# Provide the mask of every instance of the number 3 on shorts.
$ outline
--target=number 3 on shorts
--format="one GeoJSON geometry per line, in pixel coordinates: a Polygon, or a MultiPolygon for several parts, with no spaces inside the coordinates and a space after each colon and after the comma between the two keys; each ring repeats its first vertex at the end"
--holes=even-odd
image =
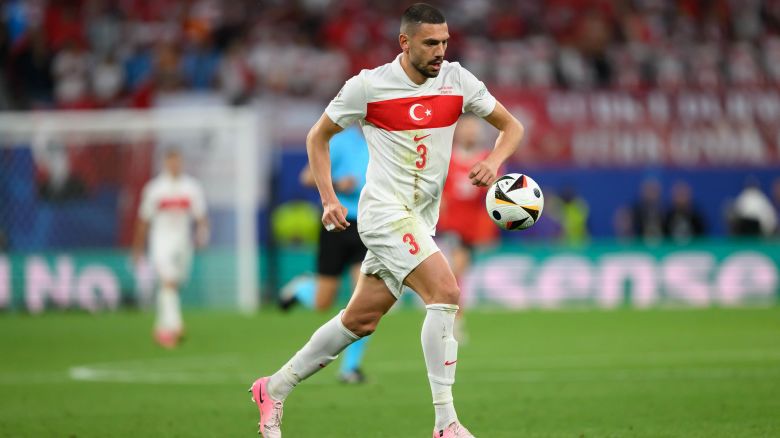
{"type": "Polygon", "coordinates": [[[403,235],[403,241],[408,244],[410,245],[409,253],[413,255],[417,254],[418,253],[420,248],[419,247],[418,243],[415,241],[414,237],[411,233],[407,233],[403,235]]]}

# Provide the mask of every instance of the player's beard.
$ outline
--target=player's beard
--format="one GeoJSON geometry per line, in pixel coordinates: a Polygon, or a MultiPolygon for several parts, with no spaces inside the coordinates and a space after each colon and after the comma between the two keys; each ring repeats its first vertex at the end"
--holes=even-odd
{"type": "Polygon", "coordinates": [[[431,61],[426,63],[418,63],[412,62],[413,67],[422,75],[427,78],[434,78],[438,76],[440,70],[430,70],[430,68],[436,61],[443,62],[443,59],[435,59],[431,61]]]}

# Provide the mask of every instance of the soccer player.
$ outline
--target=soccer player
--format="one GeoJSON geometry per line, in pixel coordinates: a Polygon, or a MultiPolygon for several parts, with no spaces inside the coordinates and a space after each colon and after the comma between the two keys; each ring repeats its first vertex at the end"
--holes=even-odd
{"type": "MultiPolygon", "coordinates": [[[[313,301],[313,307],[319,311],[326,311],[331,308],[337,296],[342,274],[348,269],[355,287],[360,271],[360,265],[367,251],[359,236],[357,229],[358,199],[365,182],[365,176],[368,163],[368,154],[367,145],[358,127],[353,125],[330,139],[331,176],[334,188],[340,203],[347,209],[346,219],[353,225],[343,232],[337,233],[328,232],[321,228],[317,259],[317,275],[313,283],[308,278],[298,278],[290,284],[285,292],[291,292],[295,295],[282,297],[281,304],[284,310],[297,301],[305,303],[313,301]]],[[[367,337],[365,337],[345,348],[338,379],[345,383],[362,383],[366,379],[360,366],[364,355],[367,337]]],[[[307,165],[301,173],[300,180],[303,185],[317,187],[311,167],[307,165]]]]}
{"type": "Polygon", "coordinates": [[[373,332],[382,317],[392,306],[406,285],[423,299],[427,310],[422,329],[421,340],[435,411],[434,438],[474,437],[459,421],[453,402],[452,391],[457,360],[457,343],[453,336],[453,325],[460,292],[452,270],[432,239],[438,217],[440,197],[446,176],[456,122],[462,113],[471,112],[485,119],[500,131],[490,156],[475,165],[469,175],[473,184],[485,187],[495,180],[498,168],[515,152],[523,134],[523,127],[487,90],[481,82],[458,64],[444,61],[449,35],[444,16],[432,6],[419,3],[409,7],[403,14],[399,39],[402,53],[392,62],[371,70],[364,70],[345,84],[306,137],[309,160],[324,208],[322,223],[327,231],[342,232],[352,224],[346,219],[347,210],[338,200],[331,181],[328,142],[331,137],[354,122],[359,122],[366,137],[370,156],[365,185],[359,201],[359,235],[368,249],[354,293],[346,308],[318,329],[301,349],[273,375],[256,379],[250,390],[260,412],[260,433],[266,438],[281,438],[281,421],[284,400],[296,385],[333,361],[346,346],[373,332]]]}
{"type": "Polygon", "coordinates": [[[143,189],[134,241],[133,258],[137,264],[144,252],[148,233],[149,234],[150,258],[159,282],[154,339],[165,348],[174,348],[179,342],[183,334],[183,325],[180,307],[179,288],[188,277],[192,255],[193,236],[191,224],[193,220],[198,224],[194,238],[196,246],[206,246],[209,236],[209,226],[204,195],[201,186],[194,178],[183,174],[180,152],[172,149],[166,153],[163,172],[147,183],[143,189]]]}

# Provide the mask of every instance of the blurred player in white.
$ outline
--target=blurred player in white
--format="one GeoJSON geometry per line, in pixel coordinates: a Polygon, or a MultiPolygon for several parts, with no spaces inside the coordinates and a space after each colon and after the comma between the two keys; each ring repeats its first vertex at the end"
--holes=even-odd
{"type": "MultiPolygon", "coordinates": [[[[418,3],[409,7],[403,14],[399,38],[402,53],[392,62],[371,70],[364,70],[345,84],[307,136],[307,152],[324,210],[322,222],[326,230],[340,233],[350,226],[347,209],[339,202],[333,186],[328,143],[331,137],[356,121],[361,125],[369,147],[369,163],[358,207],[358,231],[367,251],[353,296],[345,309],[318,329],[307,343],[276,373],[256,380],[250,390],[260,412],[260,431],[265,438],[281,438],[281,421],[284,400],[296,385],[332,362],[346,346],[372,333],[407,285],[421,297],[427,309],[421,335],[422,345],[435,412],[433,436],[437,438],[465,438],[474,436],[458,421],[452,394],[457,358],[457,343],[453,336],[453,327],[460,291],[450,267],[433,240],[441,196],[451,155],[454,128],[461,114],[471,112],[484,119],[500,131],[494,149],[485,159],[474,165],[469,174],[472,184],[486,186],[495,180],[499,168],[516,150],[523,135],[523,127],[487,90],[484,84],[457,63],[444,61],[449,36],[447,24],[441,12],[429,5],[418,3]]],[[[401,431],[381,431],[396,436],[409,436],[401,431]]],[[[362,431],[364,436],[374,436],[380,432],[362,431]]],[[[275,336],[270,330],[266,336],[275,336]]]]}
{"type": "Polygon", "coordinates": [[[193,249],[193,239],[198,247],[206,246],[209,236],[209,225],[206,212],[206,203],[201,185],[193,178],[183,173],[181,156],[177,150],[171,150],[166,153],[163,172],[147,183],[143,189],[135,235],[133,254],[134,261],[138,263],[145,252],[146,240],[149,233],[149,256],[159,282],[154,336],[156,341],[165,348],[174,348],[183,336],[183,326],[180,305],[179,288],[188,279],[193,249]],[[196,224],[196,231],[193,237],[192,227],[193,219],[196,224]]]}

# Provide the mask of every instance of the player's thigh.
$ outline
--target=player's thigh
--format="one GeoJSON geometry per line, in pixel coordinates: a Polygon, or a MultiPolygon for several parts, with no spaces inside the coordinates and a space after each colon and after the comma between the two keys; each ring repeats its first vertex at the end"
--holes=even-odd
{"type": "Polygon", "coordinates": [[[403,283],[408,286],[418,294],[426,304],[457,304],[459,299],[460,292],[454,275],[447,261],[441,252],[436,252],[428,257],[413,270],[409,274],[403,283]]]}
{"type": "Polygon", "coordinates": [[[179,286],[183,280],[189,261],[189,257],[184,253],[182,249],[174,246],[158,246],[152,250],[152,261],[155,271],[160,282],[163,286],[175,288],[179,286]]]}
{"type": "Polygon", "coordinates": [[[360,235],[368,251],[361,268],[362,273],[377,276],[384,280],[387,286],[394,296],[398,298],[402,294],[404,281],[411,272],[433,254],[440,250],[429,233],[429,229],[413,217],[405,217],[376,229],[362,231],[360,235]]]}
{"type": "Polygon", "coordinates": [[[190,247],[183,247],[181,251],[177,258],[177,262],[178,268],[180,272],[180,280],[182,283],[186,283],[190,275],[192,267],[193,259],[193,249],[190,247]]]}
{"type": "Polygon", "coordinates": [[[368,335],[375,330],[380,319],[395,303],[396,299],[382,279],[374,275],[368,275],[361,273],[358,278],[355,290],[342,316],[342,322],[349,329],[360,336],[368,335]]]}

